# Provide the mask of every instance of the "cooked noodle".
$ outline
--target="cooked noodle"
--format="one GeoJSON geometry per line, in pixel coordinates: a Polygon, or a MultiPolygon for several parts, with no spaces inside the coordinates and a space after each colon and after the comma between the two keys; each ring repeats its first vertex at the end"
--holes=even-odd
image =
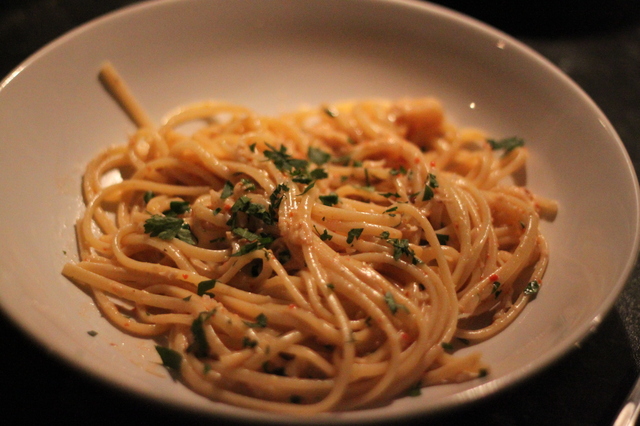
{"type": "MultiPolygon", "coordinates": [[[[425,386],[473,379],[489,372],[478,354],[455,355],[457,347],[489,338],[512,323],[541,286],[549,251],[539,228],[540,217],[555,215],[555,203],[532,194],[524,187],[504,184],[505,179],[525,166],[528,150],[514,139],[490,143],[480,130],[459,130],[446,120],[440,103],[434,99],[372,100],[326,105],[276,117],[264,117],[247,108],[218,101],[191,105],[171,114],[156,128],[124,87],[116,96],[139,127],[126,144],[109,148],[89,163],[82,183],[86,209],[76,226],[81,261],[65,264],[64,275],[88,288],[105,318],[132,335],[158,338],[161,358],[191,389],[216,401],[262,410],[296,414],[351,409],[384,402],[425,386]],[[106,184],[104,178],[120,170],[122,181],[106,184]]],[[[105,68],[103,79],[112,90],[116,71],[105,68]]]]}

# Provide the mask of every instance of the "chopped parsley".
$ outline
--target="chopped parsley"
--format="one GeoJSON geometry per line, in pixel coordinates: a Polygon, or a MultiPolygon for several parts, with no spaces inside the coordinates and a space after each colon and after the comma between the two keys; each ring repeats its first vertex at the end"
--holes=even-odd
{"type": "Polygon", "coordinates": [[[394,197],[399,198],[400,196],[400,194],[396,192],[388,192],[384,193],[380,193],[378,194],[386,198],[394,197]]]}
{"type": "Polygon", "coordinates": [[[448,243],[450,236],[446,234],[436,234],[436,236],[440,245],[445,245],[448,243]]]}
{"type": "Polygon", "coordinates": [[[502,291],[501,289],[500,291],[501,284],[502,283],[498,281],[494,281],[492,285],[492,289],[491,293],[495,295],[495,298],[498,298],[502,291]]]}
{"type": "Polygon", "coordinates": [[[434,197],[434,193],[433,189],[438,188],[439,186],[437,179],[435,175],[431,173],[429,173],[428,177],[427,182],[425,185],[422,201],[426,201],[430,200],[434,197]]]}
{"type": "Polygon", "coordinates": [[[226,223],[233,228],[236,226],[237,218],[237,213],[242,212],[250,216],[263,221],[266,225],[270,225],[274,223],[273,217],[266,207],[261,204],[251,202],[250,198],[245,195],[237,199],[231,208],[231,217],[226,223]]]}
{"type": "Polygon", "coordinates": [[[224,185],[220,195],[220,199],[224,200],[233,194],[234,187],[232,183],[230,181],[226,181],[224,185]]]}
{"type": "Polygon", "coordinates": [[[145,204],[148,204],[151,199],[155,197],[155,193],[151,191],[146,191],[143,196],[143,200],[145,204]]]}
{"type": "Polygon", "coordinates": [[[509,137],[498,140],[492,139],[487,139],[487,141],[491,147],[492,150],[504,150],[504,155],[508,154],[508,153],[517,148],[524,146],[524,139],[514,136],[513,137],[509,137]]]}
{"type": "MultiPolygon", "coordinates": [[[[319,168],[309,170],[309,161],[302,159],[297,159],[288,154],[285,146],[283,144],[279,150],[267,143],[268,150],[264,150],[265,157],[272,161],[278,170],[290,174],[294,182],[305,184],[311,184],[316,180],[328,178],[328,175],[323,168],[319,168]]],[[[308,154],[312,156],[313,163],[319,162],[323,164],[331,158],[326,156],[327,154],[317,149],[310,149],[308,154]]],[[[306,192],[311,188],[307,187],[306,192]]]]}
{"type": "Polygon", "coordinates": [[[399,309],[406,311],[404,312],[408,312],[408,309],[402,304],[398,304],[395,300],[392,293],[389,291],[390,292],[386,292],[384,296],[384,300],[392,314],[396,314],[399,309]]]}
{"type": "Polygon", "coordinates": [[[447,351],[450,351],[454,349],[454,346],[450,343],[446,342],[442,342],[441,345],[442,348],[447,351]]]}
{"type": "Polygon", "coordinates": [[[191,208],[189,203],[185,201],[170,201],[170,208],[162,213],[166,216],[178,216],[189,212],[191,208]]]}
{"type": "Polygon", "coordinates": [[[393,254],[394,260],[398,260],[404,255],[408,257],[411,260],[412,264],[416,265],[422,262],[419,258],[417,258],[414,251],[410,248],[408,239],[401,239],[389,238],[389,232],[385,231],[380,234],[380,238],[384,239],[388,243],[393,247],[393,254]]]}
{"type": "Polygon", "coordinates": [[[319,236],[322,241],[327,241],[332,239],[333,237],[332,235],[328,233],[327,229],[324,230],[322,234],[321,235],[316,226],[314,224],[314,227],[319,236]]]}
{"type": "Polygon", "coordinates": [[[251,232],[243,228],[234,228],[232,232],[241,237],[246,239],[250,242],[240,247],[238,251],[230,255],[230,257],[238,257],[254,251],[259,249],[266,248],[274,241],[274,238],[268,235],[263,233],[260,235],[251,232]]]}
{"type": "Polygon", "coordinates": [[[258,341],[245,336],[244,338],[243,336],[242,346],[245,348],[253,348],[257,346],[258,342],[258,341]]]}
{"type": "Polygon", "coordinates": [[[197,294],[200,296],[206,294],[213,295],[210,293],[206,292],[214,288],[217,282],[214,278],[210,280],[206,280],[199,283],[197,289],[197,294]]]}
{"type": "Polygon", "coordinates": [[[349,229],[347,236],[347,240],[345,241],[349,244],[352,244],[354,240],[359,238],[362,233],[364,229],[365,228],[354,228],[350,230],[349,229]]]}
{"type": "Polygon", "coordinates": [[[338,203],[339,199],[337,194],[333,193],[332,194],[324,195],[319,196],[320,201],[325,205],[328,206],[332,206],[338,203]]]}
{"type": "Polygon", "coordinates": [[[189,352],[193,353],[197,358],[207,357],[210,347],[206,337],[204,327],[204,323],[215,314],[215,309],[210,311],[201,312],[196,319],[192,322],[191,329],[194,339],[187,349],[189,352]]]}
{"type": "Polygon", "coordinates": [[[331,163],[334,164],[341,166],[348,166],[351,161],[351,159],[350,155],[345,155],[338,157],[333,157],[335,158],[331,159],[331,163]]]}
{"type": "Polygon", "coordinates": [[[252,328],[263,328],[267,327],[267,318],[265,314],[261,313],[255,318],[255,322],[244,321],[244,323],[247,327],[252,328]]]}
{"type": "Polygon", "coordinates": [[[182,360],[181,354],[176,351],[166,347],[156,345],[155,348],[161,359],[163,366],[171,370],[175,371],[179,371],[182,360]]]}
{"type": "Polygon", "coordinates": [[[524,291],[525,296],[526,295],[533,295],[539,292],[540,286],[540,285],[537,280],[532,280],[534,281],[529,282],[526,287],[524,291]]]}
{"type": "Polygon", "coordinates": [[[245,228],[235,228],[231,231],[235,234],[250,241],[257,241],[260,237],[256,234],[252,232],[251,232],[245,228]]]}
{"type": "Polygon", "coordinates": [[[264,150],[265,157],[272,161],[278,170],[285,172],[294,173],[297,171],[306,170],[308,166],[308,161],[301,159],[295,159],[288,154],[285,146],[282,144],[279,150],[267,143],[268,150],[264,150]]]}
{"type": "Polygon", "coordinates": [[[256,189],[255,183],[250,179],[244,178],[242,178],[241,181],[244,190],[247,191],[252,191],[256,189]]]}
{"type": "Polygon", "coordinates": [[[315,186],[315,182],[311,182],[303,191],[303,192],[298,195],[303,195],[307,193],[309,191],[315,186]]]}
{"type": "Polygon", "coordinates": [[[415,397],[421,395],[421,383],[422,382],[418,381],[407,390],[407,396],[415,397]]]}
{"type": "Polygon", "coordinates": [[[92,337],[95,337],[98,333],[94,330],[91,330],[86,333],[92,337]]]}
{"type": "Polygon", "coordinates": [[[317,148],[309,147],[308,152],[308,157],[310,161],[320,166],[326,163],[331,159],[331,155],[317,148]]]}
{"type": "Polygon", "coordinates": [[[288,185],[280,183],[275,189],[272,193],[269,198],[271,205],[272,209],[278,209],[282,201],[284,194],[282,193],[290,191],[289,190],[288,185]]]}
{"type": "Polygon", "coordinates": [[[197,241],[188,224],[181,218],[174,216],[165,216],[155,214],[145,221],[144,228],[144,232],[150,234],[151,237],[157,237],[165,240],[169,240],[176,238],[194,246],[197,242],[197,241]]]}
{"type": "Polygon", "coordinates": [[[393,176],[395,176],[401,174],[405,175],[407,174],[407,170],[403,167],[405,166],[401,166],[397,169],[392,169],[388,172],[393,176]]]}
{"type": "Polygon", "coordinates": [[[323,111],[326,115],[332,118],[334,118],[338,116],[338,112],[329,108],[324,108],[323,111]]]}

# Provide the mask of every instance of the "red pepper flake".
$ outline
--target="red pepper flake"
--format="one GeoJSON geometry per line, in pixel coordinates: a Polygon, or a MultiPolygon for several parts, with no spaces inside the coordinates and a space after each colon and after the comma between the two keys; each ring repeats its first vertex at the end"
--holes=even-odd
{"type": "Polygon", "coordinates": [[[402,342],[404,347],[406,347],[413,342],[413,340],[411,336],[407,333],[403,331],[403,332],[400,333],[400,337],[401,341],[402,342]]]}
{"type": "Polygon", "coordinates": [[[293,304],[290,304],[288,305],[289,309],[294,309],[298,307],[296,305],[292,303],[293,304]]]}
{"type": "Polygon", "coordinates": [[[417,157],[414,158],[414,163],[417,164],[421,163],[420,162],[420,159],[417,157]]]}
{"type": "Polygon", "coordinates": [[[186,274],[182,274],[182,276],[184,279],[188,279],[189,275],[185,273],[186,274]]]}
{"type": "Polygon", "coordinates": [[[498,281],[499,279],[498,275],[494,273],[495,274],[490,275],[489,279],[492,281],[498,281]]]}
{"type": "Polygon", "coordinates": [[[435,161],[431,161],[430,164],[431,167],[434,168],[436,167],[436,163],[435,161]]]}

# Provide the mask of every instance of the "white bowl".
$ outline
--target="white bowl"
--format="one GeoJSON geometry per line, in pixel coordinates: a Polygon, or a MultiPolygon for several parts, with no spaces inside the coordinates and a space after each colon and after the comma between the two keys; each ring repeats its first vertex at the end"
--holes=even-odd
{"type": "Polygon", "coordinates": [[[638,248],[639,204],[637,180],[625,149],[606,117],[577,86],[546,60],[510,37],[476,21],[429,3],[387,0],[268,0],[169,0],[144,3],[118,11],[72,31],[32,56],[3,81],[0,87],[0,130],[4,154],[0,156],[1,240],[7,244],[0,262],[0,304],[12,319],[45,347],[94,376],[149,398],[213,415],[252,420],[342,423],[390,420],[407,415],[432,413],[487,396],[525,378],[554,361],[596,327],[618,296],[635,262],[638,248]],[[459,126],[478,126],[497,136],[518,135],[526,140],[531,153],[526,182],[533,191],[560,201],[558,219],[543,226],[551,247],[551,259],[543,291],[508,330],[479,346],[493,371],[487,379],[424,389],[420,397],[398,399],[388,406],[301,420],[237,408],[208,401],[169,379],[157,360],[152,341],[135,339],[117,331],[102,318],[88,296],[59,274],[64,263],[77,257],[73,224],[82,208],[79,187],[84,164],[103,147],[121,142],[134,127],[97,82],[98,67],[107,59],[114,63],[154,120],[180,104],[215,98],[250,106],[262,113],[273,114],[312,104],[354,98],[434,95],[442,100],[449,117],[459,126]],[[100,334],[92,339],[86,331],[96,330],[100,334]]]}

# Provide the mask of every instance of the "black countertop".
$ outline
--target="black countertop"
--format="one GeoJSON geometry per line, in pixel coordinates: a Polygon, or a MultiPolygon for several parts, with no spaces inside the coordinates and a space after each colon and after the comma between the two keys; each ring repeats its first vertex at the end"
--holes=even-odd
{"type": "MultiPolygon", "coordinates": [[[[552,3],[538,2],[444,0],[438,2],[478,18],[507,32],[527,44],[557,65],[586,91],[607,115],[625,144],[636,170],[640,171],[640,8],[635,0],[610,0],[606,5],[578,0],[558,0],[552,3]]],[[[428,424],[449,425],[610,425],[640,370],[640,265],[637,265],[616,305],[593,334],[554,365],[528,380],[491,398],[429,420],[428,424]]],[[[102,425],[142,423],[147,424],[204,424],[206,420],[124,394],[90,378],[59,361],[30,340],[7,319],[0,316],[0,335],[3,343],[0,367],[0,392],[3,405],[2,414],[11,424],[42,424],[55,421],[64,423],[102,425]]],[[[67,31],[91,19],[136,1],[126,0],[2,0],[0,7],[0,75],[4,76],[35,51],[67,31]]]]}

